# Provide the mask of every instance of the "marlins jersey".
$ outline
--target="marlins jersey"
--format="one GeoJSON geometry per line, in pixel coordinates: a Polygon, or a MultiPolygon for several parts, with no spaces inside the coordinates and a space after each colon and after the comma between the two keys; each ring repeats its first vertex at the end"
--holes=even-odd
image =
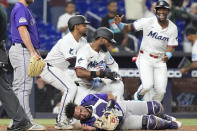
{"type": "Polygon", "coordinates": [[[152,54],[160,55],[164,53],[167,48],[167,46],[177,46],[178,44],[178,33],[176,25],[169,20],[169,26],[164,29],[160,26],[156,17],[154,16],[155,17],[146,18],[142,18],[134,22],[134,27],[136,31],[142,30],[143,32],[143,39],[141,45],[141,49],[146,51],[152,54]]]}
{"type": "MultiPolygon", "coordinates": [[[[81,106],[88,108],[87,109],[92,111],[92,114],[90,119],[81,121],[82,124],[87,124],[85,125],[93,126],[93,125],[96,120],[97,119],[103,115],[107,108],[108,95],[106,94],[90,94],[84,98],[81,103],[81,106]]],[[[116,103],[114,107],[119,113],[117,113],[121,115],[118,117],[121,122],[122,119],[124,114],[121,108],[117,102],[116,103]]]]}
{"type": "MultiPolygon", "coordinates": [[[[113,71],[118,72],[119,68],[118,65],[110,54],[109,52],[103,52],[101,51],[97,52],[91,48],[90,44],[87,44],[79,50],[77,54],[77,58],[75,68],[81,68],[85,69],[89,71],[97,71],[101,70],[103,64],[106,64],[112,72],[113,71]]],[[[81,78],[79,78],[79,83],[83,82],[87,84],[87,85],[91,83],[85,79],[81,78]]]]}
{"type": "Polygon", "coordinates": [[[192,48],[192,61],[197,61],[197,39],[194,43],[194,44],[192,48]]]}
{"type": "Polygon", "coordinates": [[[70,59],[76,58],[77,51],[83,46],[88,43],[87,42],[87,41],[84,37],[80,38],[78,42],[75,40],[72,34],[73,33],[68,33],[68,34],[58,41],[57,43],[48,54],[45,60],[45,61],[53,66],[57,67],[63,70],[67,69],[70,64],[68,61],[70,59]]]}

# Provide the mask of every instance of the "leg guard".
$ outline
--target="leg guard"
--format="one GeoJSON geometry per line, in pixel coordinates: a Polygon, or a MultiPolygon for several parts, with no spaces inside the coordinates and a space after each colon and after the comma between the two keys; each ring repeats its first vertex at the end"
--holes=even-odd
{"type": "Polygon", "coordinates": [[[159,116],[163,115],[164,110],[162,104],[160,102],[156,101],[149,101],[147,102],[148,110],[148,115],[152,115],[159,116]]]}
{"type": "Polygon", "coordinates": [[[169,129],[178,129],[179,127],[177,123],[176,122],[168,121],[153,115],[145,115],[144,117],[143,115],[142,122],[142,128],[145,129],[150,130],[154,130],[169,129]]]}

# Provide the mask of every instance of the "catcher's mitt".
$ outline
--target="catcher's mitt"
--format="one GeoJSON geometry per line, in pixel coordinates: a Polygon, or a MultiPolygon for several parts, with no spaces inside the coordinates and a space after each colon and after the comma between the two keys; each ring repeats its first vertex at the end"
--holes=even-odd
{"type": "Polygon", "coordinates": [[[30,58],[30,63],[29,63],[27,72],[28,76],[33,76],[31,77],[35,76],[39,76],[45,66],[45,63],[42,58],[39,58],[39,59],[35,56],[34,56],[30,58]]]}
{"type": "Polygon", "coordinates": [[[118,116],[112,111],[114,110],[109,110],[111,111],[106,111],[103,115],[94,122],[94,126],[100,129],[109,130],[115,130],[119,123],[119,121],[118,116]]]}

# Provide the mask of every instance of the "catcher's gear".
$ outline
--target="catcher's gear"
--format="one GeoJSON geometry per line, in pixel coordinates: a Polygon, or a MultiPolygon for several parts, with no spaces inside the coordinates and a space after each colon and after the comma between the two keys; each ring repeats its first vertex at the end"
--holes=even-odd
{"type": "Polygon", "coordinates": [[[109,130],[115,130],[119,123],[119,119],[117,115],[113,112],[113,109],[109,111],[107,111],[99,118],[94,122],[94,126],[100,129],[109,130]]]}
{"type": "Polygon", "coordinates": [[[76,15],[76,16],[71,17],[68,22],[68,27],[71,32],[74,28],[74,25],[85,24],[89,24],[91,23],[87,21],[84,16],[80,15],[76,15]]]}
{"type": "Polygon", "coordinates": [[[108,40],[112,43],[116,43],[116,41],[114,39],[114,33],[109,29],[105,27],[101,27],[97,29],[94,36],[94,39],[96,39],[100,37],[102,37],[108,40]]]}
{"type": "Polygon", "coordinates": [[[35,56],[33,56],[30,58],[30,62],[28,66],[27,72],[28,76],[33,76],[31,77],[35,76],[39,76],[45,66],[45,63],[42,58],[38,58],[35,56]]]}

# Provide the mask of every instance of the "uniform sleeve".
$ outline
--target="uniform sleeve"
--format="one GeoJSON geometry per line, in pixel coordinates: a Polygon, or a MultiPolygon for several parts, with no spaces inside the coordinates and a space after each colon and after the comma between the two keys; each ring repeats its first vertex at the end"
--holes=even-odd
{"type": "Polygon", "coordinates": [[[82,48],[80,49],[79,50],[77,54],[76,63],[75,68],[82,68],[87,69],[88,63],[88,58],[86,54],[84,53],[87,52],[83,50],[87,48],[82,48]]]}
{"type": "Polygon", "coordinates": [[[20,8],[16,11],[15,15],[15,19],[16,27],[23,26],[24,25],[28,25],[28,14],[27,14],[25,9],[24,8],[20,8]]]}
{"type": "Polygon", "coordinates": [[[197,61],[197,42],[193,45],[192,50],[192,61],[197,61]]]}
{"type": "Polygon", "coordinates": [[[147,18],[142,18],[138,20],[137,20],[133,23],[135,30],[140,31],[138,30],[143,30],[143,29],[147,23],[147,18]]]}
{"type": "Polygon", "coordinates": [[[114,59],[108,51],[106,54],[105,60],[107,65],[110,69],[112,71],[118,72],[119,71],[119,67],[115,60],[114,59]]]}
{"type": "Polygon", "coordinates": [[[178,31],[176,26],[172,31],[172,32],[169,38],[168,45],[169,46],[178,46],[178,31]]]}

